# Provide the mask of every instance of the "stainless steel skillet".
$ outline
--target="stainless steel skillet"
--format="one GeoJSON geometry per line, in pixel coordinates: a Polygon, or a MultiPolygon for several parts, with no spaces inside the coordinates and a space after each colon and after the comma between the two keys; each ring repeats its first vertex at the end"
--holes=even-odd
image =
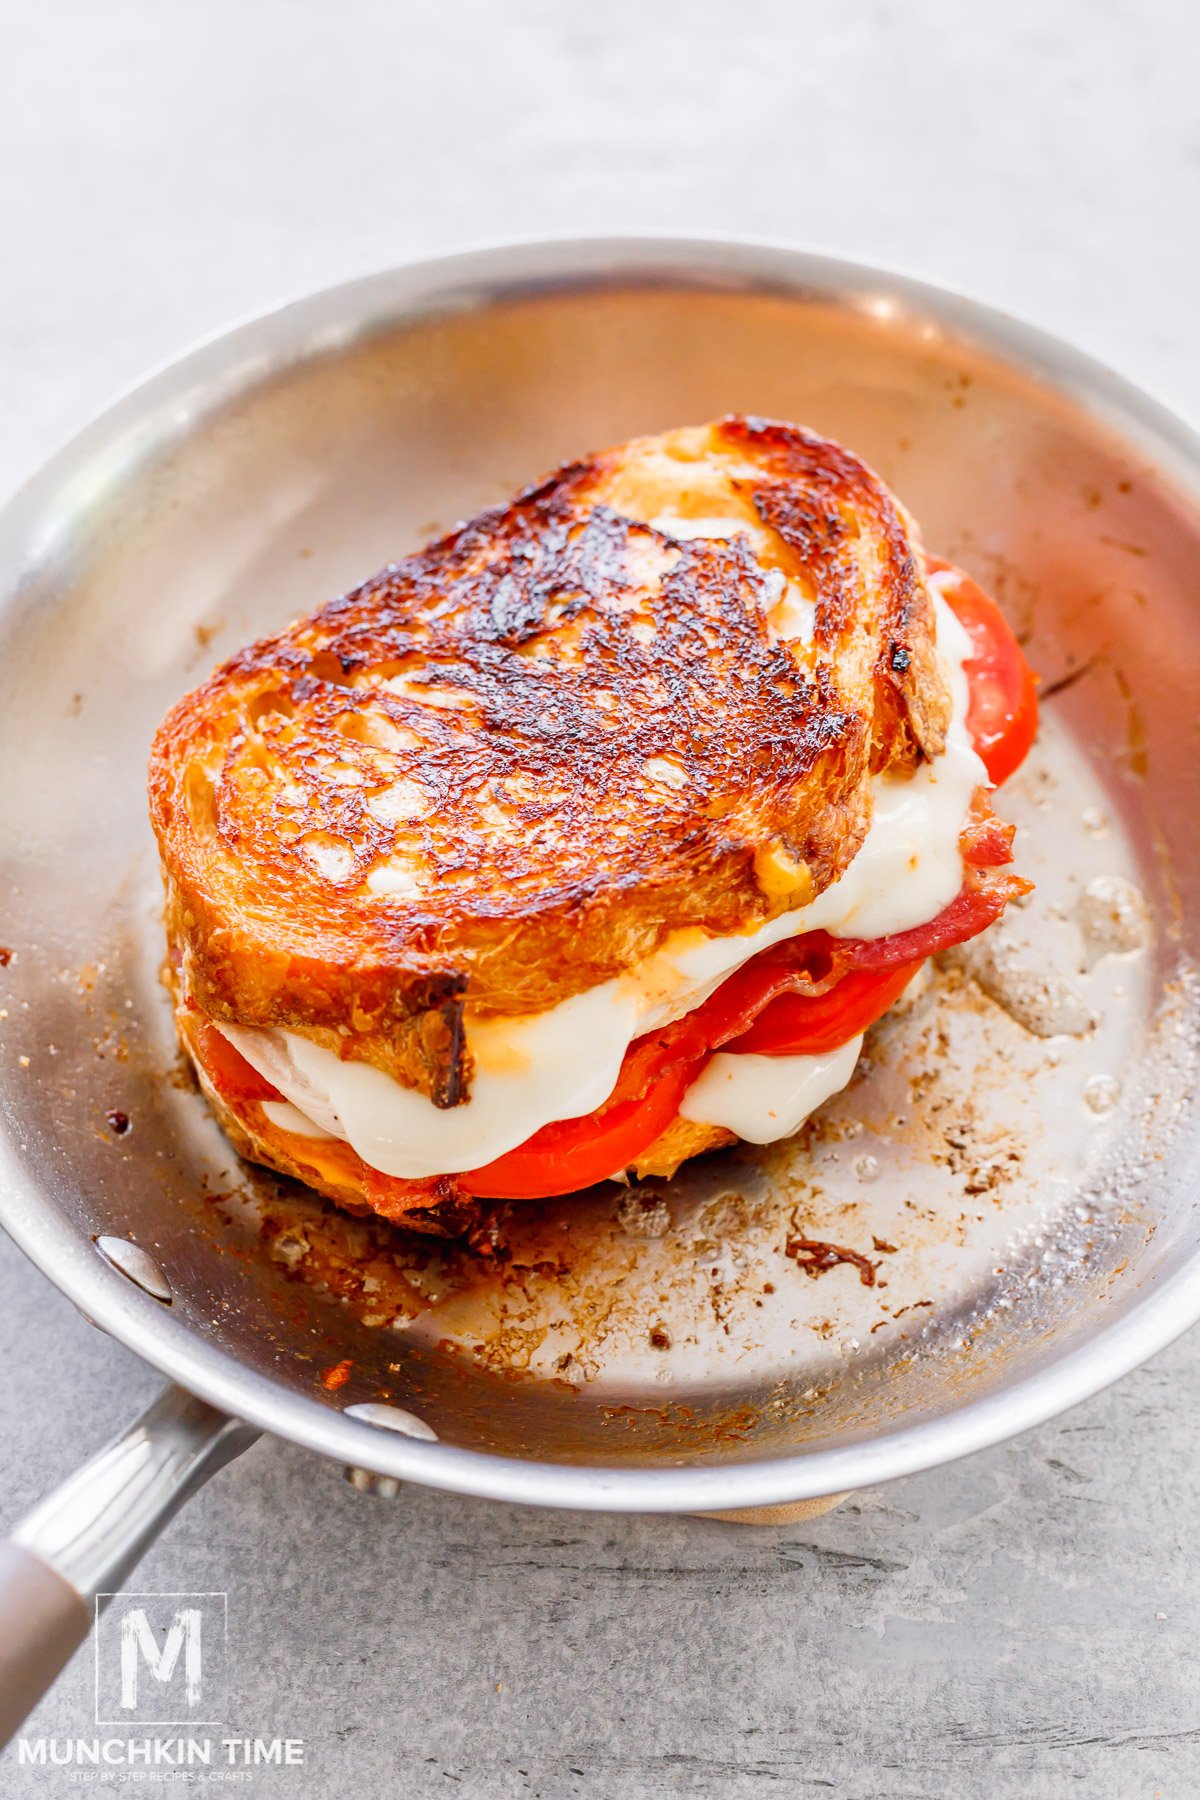
{"type": "Polygon", "coordinates": [[[777,247],[676,240],[600,240],[491,249],[380,274],[295,303],[213,341],[152,377],[79,435],[0,516],[0,963],[0,1219],[76,1305],[177,1383],[149,1415],[19,1527],[0,1563],[8,1726],[83,1633],[89,1594],[113,1588],[189,1489],[263,1428],[376,1474],[532,1504],[666,1512],[761,1508],[836,1494],[948,1460],[1047,1418],[1149,1356],[1200,1314],[1196,1165],[1197,706],[1200,672],[1200,445],[1170,414],[1077,352],[970,301],[900,276],[777,247]],[[939,973],[933,990],[877,1035],[856,1085],[785,1150],[713,1158],[672,1186],[502,1213],[489,1240],[446,1252],[352,1222],[236,1163],[177,1069],[158,973],[157,876],[142,803],[145,749],[164,707],[221,656],[574,452],[732,408],[801,419],[850,442],[901,492],[935,546],[1000,593],[1044,676],[1046,731],[1036,759],[1003,798],[1039,890],[987,958],[939,973]],[[802,1235],[866,1257],[813,1275],[787,1247],[802,1235]]]}

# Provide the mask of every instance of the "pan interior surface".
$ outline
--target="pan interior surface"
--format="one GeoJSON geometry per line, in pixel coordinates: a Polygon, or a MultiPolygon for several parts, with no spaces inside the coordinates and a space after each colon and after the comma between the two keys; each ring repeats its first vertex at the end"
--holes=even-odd
{"type": "MultiPolygon", "coordinates": [[[[1198,472],[1100,377],[1051,369],[1005,343],[989,317],[915,286],[802,257],[623,253],[492,254],[350,285],[243,328],[156,377],[87,432],[9,510],[0,529],[0,740],[3,744],[0,1074],[4,1222],[77,1299],[161,1365],[199,1384],[219,1369],[274,1428],[341,1452],[333,1422],[352,1402],[389,1402],[434,1428],[440,1445],[537,1463],[621,1470],[742,1469],[879,1445],[986,1406],[999,1436],[1010,1400],[1094,1354],[1100,1386],[1109,1328],[1157,1306],[1168,1336],[1197,1311],[1196,786],[1200,636],[1198,472]],[[981,948],[949,960],[870,1038],[856,1081],[788,1144],[706,1158],[675,1181],[496,1211],[471,1246],[446,1246],[354,1219],[234,1158],[178,1063],[160,971],[159,875],[143,803],[146,751],[165,707],[221,659],[574,454],[734,409],[795,419],[843,440],[873,464],[919,519],[926,541],[998,595],[1043,680],[1043,737],[997,809],[1018,822],[1017,865],[1038,887],[981,948]],[[97,1235],[130,1238],[153,1253],[171,1284],[171,1308],[126,1288],[93,1249],[97,1235]]],[[[831,1485],[853,1485],[852,1453],[831,1485]]]]}

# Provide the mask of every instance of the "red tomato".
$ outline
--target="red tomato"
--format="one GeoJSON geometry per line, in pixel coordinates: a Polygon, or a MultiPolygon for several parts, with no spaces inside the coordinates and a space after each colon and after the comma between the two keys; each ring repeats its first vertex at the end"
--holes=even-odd
{"type": "Polygon", "coordinates": [[[1034,739],[1038,722],[1037,680],[998,605],[969,578],[941,559],[929,558],[929,572],[952,571],[955,583],[944,590],[947,601],[971,640],[971,656],[963,663],[970,685],[968,729],[993,783],[999,787],[1022,763],[1034,739]]]}
{"type": "Polygon", "coordinates": [[[924,962],[923,956],[882,971],[852,969],[825,992],[815,995],[784,993],[770,1001],[744,1032],[722,1045],[731,1052],[767,1055],[816,1055],[835,1050],[867,1029],[892,1006],[924,962]]]}
{"type": "Polygon", "coordinates": [[[682,1098],[707,1059],[707,1049],[690,1017],[636,1041],[627,1055],[613,1093],[603,1107],[584,1117],[547,1124],[522,1145],[480,1169],[458,1177],[460,1187],[478,1197],[535,1198],[578,1191],[606,1179],[632,1162],[659,1137],[676,1116],[682,1098]]]}
{"type": "Polygon", "coordinates": [[[227,1098],[257,1101],[281,1098],[278,1089],[266,1081],[214,1025],[204,1020],[197,1028],[197,1054],[205,1072],[218,1092],[227,1098]]]}

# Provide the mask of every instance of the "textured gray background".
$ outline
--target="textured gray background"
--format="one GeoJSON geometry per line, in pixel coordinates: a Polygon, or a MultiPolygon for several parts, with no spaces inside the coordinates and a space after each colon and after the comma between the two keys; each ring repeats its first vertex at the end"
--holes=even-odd
{"type": "MultiPolygon", "coordinates": [[[[355,0],[63,0],[0,10],[0,487],[11,486],[115,388],[196,336],[300,288],[473,239],[584,229],[679,227],[788,237],[903,265],[967,286],[1077,340],[1198,415],[1199,16],[1192,0],[1025,0],[987,9],[952,0],[613,3],[513,0],[497,5],[355,0]]],[[[229,1589],[237,1730],[306,1736],[309,1766],[255,1784],[288,1796],[743,1796],[1184,1797],[1200,1792],[1200,1669],[1197,1656],[1200,1340],[1195,1334],[1104,1397],[1008,1447],[869,1496],[807,1526],[753,1531],[712,1523],[536,1514],[409,1490],[391,1505],[351,1494],[336,1471],[282,1445],[263,1444],[195,1502],[144,1566],[145,1589],[229,1589]]],[[[150,1398],[156,1378],[95,1331],[0,1241],[0,1518],[10,1518],[150,1398]]],[[[66,1676],[30,1729],[67,1736],[90,1730],[89,1671],[66,1676]]],[[[40,1778],[0,1759],[0,1796],[66,1791],[64,1771],[40,1778]]]]}

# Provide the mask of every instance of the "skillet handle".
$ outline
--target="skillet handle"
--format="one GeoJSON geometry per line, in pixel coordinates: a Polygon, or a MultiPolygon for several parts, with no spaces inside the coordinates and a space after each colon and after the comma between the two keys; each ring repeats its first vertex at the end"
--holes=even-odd
{"type": "Polygon", "coordinates": [[[99,1452],[27,1514],[0,1545],[0,1746],[7,1742],[86,1637],[96,1612],[132,1569],[181,1505],[213,1474],[251,1444],[259,1432],[171,1385],[127,1432],[99,1452]]]}

